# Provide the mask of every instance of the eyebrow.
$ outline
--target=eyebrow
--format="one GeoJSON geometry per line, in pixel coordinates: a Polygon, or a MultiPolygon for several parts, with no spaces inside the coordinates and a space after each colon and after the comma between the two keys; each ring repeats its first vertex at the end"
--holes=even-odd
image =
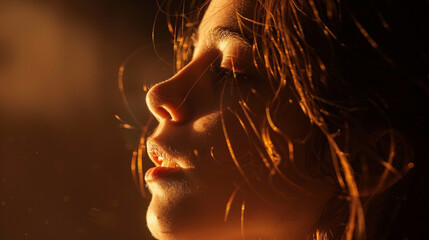
{"type": "MultiPolygon", "coordinates": [[[[230,37],[234,38],[247,45],[251,46],[253,41],[253,38],[252,38],[246,34],[240,29],[236,27],[217,26],[209,31],[208,36],[209,40],[210,39],[214,42],[220,42],[225,39],[230,37]]],[[[199,37],[197,32],[193,37],[193,40],[195,46],[198,41],[199,37]]]]}
{"type": "Polygon", "coordinates": [[[249,45],[251,45],[251,44],[253,40],[240,29],[239,28],[218,26],[211,30],[209,34],[210,37],[214,37],[217,41],[220,41],[228,37],[232,37],[237,39],[249,45]]]}

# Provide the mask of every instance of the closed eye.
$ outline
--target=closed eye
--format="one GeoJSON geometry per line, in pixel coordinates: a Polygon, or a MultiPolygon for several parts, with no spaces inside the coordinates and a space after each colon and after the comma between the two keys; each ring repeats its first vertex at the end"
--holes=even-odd
{"type": "Polygon", "coordinates": [[[232,79],[240,80],[244,80],[248,78],[248,74],[240,72],[234,71],[233,69],[217,66],[213,64],[211,66],[210,64],[209,71],[213,73],[214,73],[217,80],[216,82],[218,83],[222,82],[226,80],[234,80],[232,79]]]}

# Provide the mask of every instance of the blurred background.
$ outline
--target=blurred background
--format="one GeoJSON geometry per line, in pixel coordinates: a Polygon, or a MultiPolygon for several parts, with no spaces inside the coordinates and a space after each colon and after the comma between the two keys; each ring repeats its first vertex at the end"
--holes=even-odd
{"type": "Polygon", "coordinates": [[[124,90],[131,108],[143,125],[147,120],[148,114],[144,104],[143,86],[167,78],[172,72],[172,67],[161,60],[171,63],[171,48],[164,14],[155,21],[155,16],[158,8],[155,0],[54,0],[0,0],[0,240],[38,239],[42,240],[61,239],[105,239],[152,239],[145,226],[145,215],[148,199],[143,198],[133,182],[130,169],[131,157],[140,135],[139,129],[123,129],[115,114],[131,125],[138,126],[125,107],[118,86],[118,71],[121,64],[129,58],[124,75],[124,90]],[[154,53],[151,38],[152,27],[155,22],[155,36],[161,58],[154,53]]]}

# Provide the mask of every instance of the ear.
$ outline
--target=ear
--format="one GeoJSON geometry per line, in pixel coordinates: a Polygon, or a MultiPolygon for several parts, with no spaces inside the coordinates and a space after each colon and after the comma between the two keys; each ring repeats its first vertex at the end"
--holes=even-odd
{"type": "Polygon", "coordinates": [[[403,178],[414,165],[410,160],[412,154],[411,150],[406,141],[399,132],[391,129],[376,133],[368,134],[357,133],[351,134],[350,151],[351,163],[355,172],[355,179],[361,196],[363,197],[384,192],[385,191],[403,178]]]}

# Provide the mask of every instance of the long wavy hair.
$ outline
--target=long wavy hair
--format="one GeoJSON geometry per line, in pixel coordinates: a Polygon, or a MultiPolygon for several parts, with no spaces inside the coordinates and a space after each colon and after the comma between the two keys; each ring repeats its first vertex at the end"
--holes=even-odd
{"type": "MultiPolygon", "coordinates": [[[[259,154],[260,164],[264,166],[265,172],[259,176],[269,177],[273,189],[280,199],[285,195],[282,190],[304,191],[289,178],[283,169],[286,163],[293,167],[295,161],[294,148],[297,144],[307,146],[311,156],[305,165],[309,168],[315,165],[321,166],[326,176],[330,176],[337,190],[327,203],[314,232],[314,239],[360,239],[392,236],[392,228],[381,230],[377,226],[386,213],[373,214],[375,208],[388,203],[388,193],[395,192],[396,196],[407,196],[407,193],[392,190],[391,185],[404,178],[409,170],[415,167],[425,168],[422,151],[427,145],[427,111],[428,95],[426,49],[427,38],[424,33],[428,27],[423,17],[428,7],[424,1],[412,2],[413,6],[405,6],[399,1],[309,0],[257,0],[252,19],[237,14],[237,18],[244,31],[253,38],[253,53],[254,63],[260,72],[265,75],[272,93],[266,100],[265,113],[257,126],[243,99],[240,100],[236,115],[245,116],[238,120],[259,154]],[[279,125],[282,106],[291,101],[297,102],[311,125],[308,135],[301,139],[291,139],[279,125]],[[275,177],[281,181],[272,181],[275,177]]],[[[181,1],[179,9],[169,1],[164,5],[160,4],[160,12],[166,12],[169,20],[168,27],[173,37],[175,70],[181,70],[192,58],[192,37],[209,1],[181,1]]],[[[144,135],[133,157],[134,172],[144,144],[144,135]]],[[[240,171],[250,188],[258,192],[258,188],[245,171],[240,171]]],[[[313,175],[300,172],[299,176],[304,181],[312,181],[313,175]]],[[[222,121],[225,135],[228,141],[228,122],[222,121]]],[[[237,168],[241,168],[239,161],[235,161],[237,168]]],[[[235,159],[232,147],[229,152],[235,159]]],[[[412,182],[419,188],[421,183],[412,182]]],[[[137,182],[138,175],[133,174],[137,182]]],[[[394,218],[401,218],[399,213],[394,218]]]]}

